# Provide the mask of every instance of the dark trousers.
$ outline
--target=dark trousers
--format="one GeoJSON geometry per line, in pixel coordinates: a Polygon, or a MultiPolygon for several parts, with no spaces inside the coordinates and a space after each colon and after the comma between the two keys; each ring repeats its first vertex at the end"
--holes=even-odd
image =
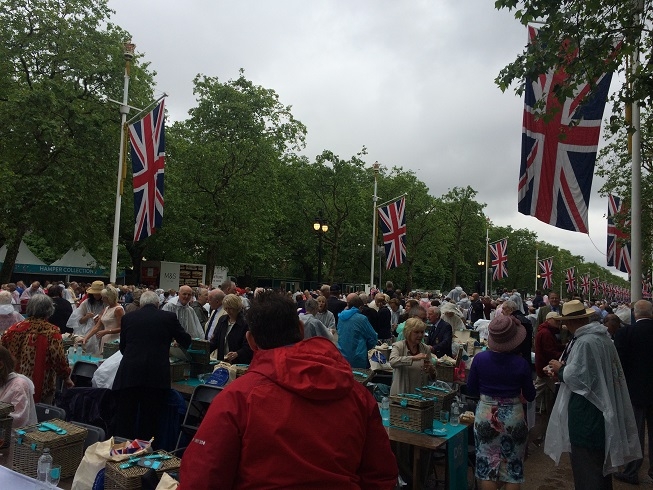
{"type": "Polygon", "coordinates": [[[118,390],[117,395],[116,421],[114,435],[130,439],[138,438],[148,440],[155,436],[155,447],[158,435],[157,433],[162,411],[166,408],[168,389],[139,387],[118,390]]]}
{"type": "Polygon", "coordinates": [[[605,456],[605,449],[592,449],[571,445],[571,463],[575,487],[576,490],[612,490],[612,475],[603,476],[603,468],[605,456]]]}
{"type": "MultiPolygon", "coordinates": [[[[653,475],[653,404],[645,407],[638,407],[633,405],[633,410],[638,431],[638,434],[642,452],[644,455],[645,435],[645,425],[648,430],[648,438],[649,446],[648,450],[649,460],[649,475],[653,475]]],[[[638,477],[638,473],[643,463],[643,459],[638,459],[625,465],[623,473],[629,477],[634,478],[638,477]]]]}

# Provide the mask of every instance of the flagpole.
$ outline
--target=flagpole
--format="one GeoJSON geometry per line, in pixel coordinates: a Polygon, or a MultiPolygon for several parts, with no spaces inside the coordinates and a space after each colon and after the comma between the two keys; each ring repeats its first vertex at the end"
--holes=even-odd
{"type": "Polygon", "coordinates": [[[115,203],[114,224],[110,274],[110,282],[115,284],[117,273],[118,251],[118,245],[120,222],[122,183],[122,178],[124,162],[125,128],[126,119],[129,112],[128,99],[128,94],[130,75],[130,62],[134,56],[135,45],[130,42],[124,43],[124,52],[125,66],[123,96],[123,102],[120,107],[121,121],[121,127],[119,161],[116,196],[115,203]]]}
{"type": "MultiPolygon", "coordinates": [[[[640,285],[642,273],[641,224],[641,133],[640,108],[637,100],[633,100],[632,105],[632,124],[633,128],[632,141],[632,170],[631,185],[632,189],[631,198],[631,275],[630,279],[631,297],[632,302],[642,298],[640,285]]],[[[632,74],[636,73],[639,63],[639,49],[635,49],[631,66],[632,74]]],[[[639,21],[639,14],[642,10],[643,1],[638,2],[638,8],[635,19],[639,21]]]]}
{"type": "Polygon", "coordinates": [[[538,280],[539,262],[538,263],[539,256],[539,250],[536,244],[536,248],[535,267],[535,287],[534,291],[537,291],[538,287],[538,280]]]}
{"type": "Polygon", "coordinates": [[[375,253],[377,233],[376,229],[377,217],[377,202],[378,198],[377,193],[377,186],[378,176],[380,165],[377,160],[373,165],[374,175],[374,183],[373,206],[373,221],[372,238],[371,257],[370,280],[370,289],[374,284],[375,253]]]}
{"type": "Polygon", "coordinates": [[[488,296],[488,280],[489,258],[489,227],[487,227],[486,230],[486,244],[485,265],[484,282],[485,296],[488,296]]]}

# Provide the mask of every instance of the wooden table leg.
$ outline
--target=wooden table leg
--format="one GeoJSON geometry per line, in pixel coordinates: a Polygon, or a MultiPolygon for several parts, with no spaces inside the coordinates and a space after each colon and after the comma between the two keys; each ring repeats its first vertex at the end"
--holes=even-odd
{"type": "Polygon", "coordinates": [[[420,490],[421,486],[420,463],[421,451],[419,447],[415,445],[414,447],[413,462],[413,490],[420,490]]]}

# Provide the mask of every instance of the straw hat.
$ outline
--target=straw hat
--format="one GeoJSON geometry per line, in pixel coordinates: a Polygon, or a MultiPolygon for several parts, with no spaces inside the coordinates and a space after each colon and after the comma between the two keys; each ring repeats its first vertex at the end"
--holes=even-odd
{"type": "Polygon", "coordinates": [[[558,313],[553,311],[549,312],[548,312],[546,316],[546,320],[551,319],[551,318],[558,319],[558,313]]]}
{"type": "Polygon", "coordinates": [[[577,319],[586,318],[596,313],[593,309],[586,309],[584,305],[581,301],[577,300],[572,300],[563,304],[562,309],[562,314],[555,317],[555,318],[560,320],[569,319],[577,319]]]}
{"type": "Polygon", "coordinates": [[[87,293],[92,294],[100,294],[104,288],[105,286],[103,282],[101,281],[93,281],[91,287],[86,290],[87,293]]]}
{"type": "Polygon", "coordinates": [[[510,352],[516,349],[524,340],[526,336],[526,330],[514,316],[498,315],[488,324],[488,345],[491,350],[498,352],[510,352]]]}

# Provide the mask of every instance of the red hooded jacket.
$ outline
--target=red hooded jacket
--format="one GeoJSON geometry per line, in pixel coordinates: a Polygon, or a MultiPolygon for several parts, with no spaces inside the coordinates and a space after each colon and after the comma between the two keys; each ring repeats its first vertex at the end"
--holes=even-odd
{"type": "Polygon", "coordinates": [[[345,489],[394,489],[398,472],[395,457],[391,450],[388,436],[382,424],[377,403],[367,389],[353,379],[351,367],[331,341],[316,336],[293,345],[267,350],[256,350],[247,374],[230,383],[213,401],[198,431],[183,456],[180,474],[180,490],[225,489],[309,489],[322,488],[345,489]]]}

